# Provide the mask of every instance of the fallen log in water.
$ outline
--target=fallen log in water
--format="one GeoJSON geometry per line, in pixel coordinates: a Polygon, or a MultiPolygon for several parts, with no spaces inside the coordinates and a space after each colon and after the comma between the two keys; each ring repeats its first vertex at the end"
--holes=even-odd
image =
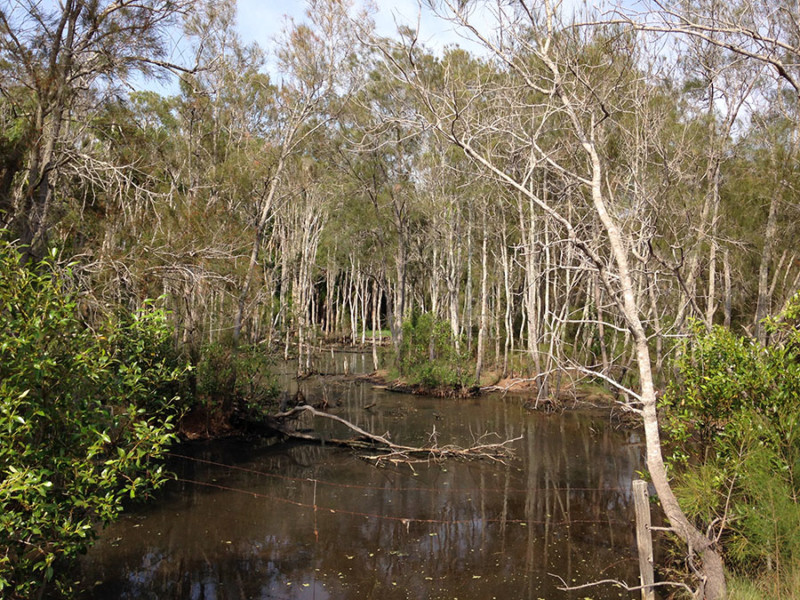
{"type": "Polygon", "coordinates": [[[363,457],[378,462],[408,463],[453,458],[485,458],[501,462],[513,455],[512,443],[522,439],[522,436],[497,442],[488,442],[487,438],[492,434],[485,434],[476,439],[473,445],[466,447],[451,445],[439,446],[436,441],[437,437],[435,425],[429,439],[433,443],[429,446],[411,446],[394,443],[387,434],[379,435],[370,432],[341,417],[317,409],[308,405],[303,405],[268,417],[269,426],[286,437],[310,442],[348,447],[360,450],[370,450],[378,453],[363,457]],[[355,433],[357,437],[349,439],[324,438],[318,435],[291,429],[287,424],[305,414],[338,422],[355,433]]]}

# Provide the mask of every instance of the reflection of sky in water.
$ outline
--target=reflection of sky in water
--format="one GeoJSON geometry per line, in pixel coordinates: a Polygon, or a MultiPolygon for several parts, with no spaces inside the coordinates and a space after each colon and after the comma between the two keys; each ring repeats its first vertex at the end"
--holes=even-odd
{"type": "Polygon", "coordinates": [[[212,575],[208,575],[203,582],[193,582],[191,587],[190,596],[191,600],[217,600],[217,594],[216,592],[218,583],[217,578],[212,575]]]}
{"type": "MultiPolygon", "coordinates": [[[[629,480],[642,465],[638,440],[613,429],[604,415],[591,417],[570,413],[549,416],[525,413],[517,399],[485,398],[475,401],[436,400],[391,394],[350,382],[327,382],[327,393],[338,390],[348,398],[335,412],[377,432],[391,431],[395,440],[426,440],[434,424],[441,443],[468,444],[473,436],[493,429],[504,437],[525,436],[517,445],[517,458],[506,465],[485,461],[375,467],[346,450],[305,446],[262,448],[234,441],[180,448],[181,453],[238,467],[224,467],[178,458],[170,466],[182,479],[207,485],[174,481],[157,501],[109,527],[83,563],[84,580],[103,582],[85,598],[302,599],[496,598],[567,599],[550,572],[576,583],[615,576],[633,584],[637,578],[629,480]]],[[[590,598],[635,598],[614,588],[594,588],[590,598]]],[[[307,398],[320,394],[319,388],[305,380],[307,398]]]]}
{"type": "Polygon", "coordinates": [[[147,589],[155,579],[157,571],[161,565],[164,556],[157,550],[151,550],[146,553],[143,558],[140,570],[133,570],[128,573],[128,578],[133,589],[147,589]]]}

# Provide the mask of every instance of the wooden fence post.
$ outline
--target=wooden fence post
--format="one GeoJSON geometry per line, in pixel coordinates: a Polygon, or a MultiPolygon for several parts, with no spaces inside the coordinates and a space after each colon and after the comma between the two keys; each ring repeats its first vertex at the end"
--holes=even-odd
{"type": "Polygon", "coordinates": [[[653,564],[653,551],[651,531],[651,519],[648,495],[648,483],[642,480],[637,480],[632,482],[636,522],[637,543],[638,549],[640,573],[640,583],[643,587],[641,594],[642,600],[655,600],[653,588],[654,579],[653,564]]]}

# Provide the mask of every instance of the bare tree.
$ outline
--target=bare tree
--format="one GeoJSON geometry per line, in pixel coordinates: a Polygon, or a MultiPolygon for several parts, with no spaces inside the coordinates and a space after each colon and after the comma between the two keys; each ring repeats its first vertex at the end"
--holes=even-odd
{"type": "MultiPolygon", "coordinates": [[[[796,128],[800,126],[797,107],[800,96],[800,14],[797,3],[790,0],[771,2],[759,0],[738,0],[734,2],[718,2],[707,0],[673,5],[657,1],[645,6],[646,10],[640,13],[618,10],[619,21],[645,32],[670,35],[680,43],[695,48],[703,47],[705,54],[716,56],[714,79],[722,79],[714,85],[727,109],[719,134],[729,134],[735,124],[740,107],[747,100],[755,105],[755,111],[766,105],[777,105],[785,115],[792,115],[796,128]],[[760,76],[763,71],[771,72],[773,77],[760,76]]],[[[769,276],[776,240],[780,190],[785,188],[785,181],[775,181],[764,231],[765,238],[760,258],[757,299],[753,326],[755,335],[762,342],[766,339],[762,323],[769,310],[769,276]]],[[[719,166],[713,167],[719,160],[710,156],[709,166],[712,170],[712,192],[719,187],[719,166]]],[[[713,291],[713,274],[716,247],[712,242],[710,258],[709,292],[713,291]]],[[[710,323],[715,307],[714,298],[709,295],[705,320],[710,323]]],[[[715,103],[713,92],[708,104],[711,111],[715,103]]]]}
{"type": "MultiPolygon", "coordinates": [[[[342,105],[344,99],[353,93],[361,81],[359,65],[356,54],[359,47],[348,13],[352,3],[335,0],[313,0],[310,4],[307,14],[314,28],[302,24],[290,23],[277,50],[279,65],[284,77],[277,95],[279,116],[274,131],[275,138],[273,144],[276,149],[270,175],[264,183],[262,193],[255,199],[256,205],[253,240],[247,269],[241,288],[233,332],[234,344],[238,342],[244,317],[248,297],[258,263],[259,253],[277,200],[281,191],[287,163],[307,139],[326,125],[342,105]],[[353,69],[342,69],[349,64],[353,69]]],[[[362,13],[359,18],[362,26],[367,28],[370,21],[368,13],[362,13]]]]}
{"type": "Polygon", "coordinates": [[[647,258],[648,238],[641,235],[645,206],[637,206],[625,172],[638,168],[636,164],[614,165],[613,144],[619,129],[627,126],[625,116],[634,109],[633,89],[645,90],[649,84],[638,72],[636,63],[610,59],[630,52],[632,40],[616,30],[581,30],[560,24],[557,4],[520,1],[493,5],[496,26],[490,34],[472,19],[474,3],[444,1],[431,3],[434,8],[485,46],[497,75],[484,80],[447,79],[440,85],[431,84],[417,69],[410,49],[416,41],[411,35],[404,61],[395,48],[384,52],[385,68],[405,84],[413,86],[425,108],[425,121],[456,145],[476,164],[476,176],[493,178],[532,205],[559,235],[582,256],[582,268],[595,273],[625,326],[637,367],[636,391],[608,378],[628,395],[628,408],[641,416],[645,431],[647,465],[663,508],[673,530],[687,543],[690,556],[701,555],[700,584],[704,596],[716,600],[725,596],[723,561],[710,539],[687,519],[672,491],[662,455],[649,342],[646,295],[640,274],[647,258]]]}
{"type": "Polygon", "coordinates": [[[800,12],[794,0],[737,0],[733,2],[692,2],[673,6],[669,3],[655,1],[645,5],[645,10],[640,13],[617,11],[620,21],[629,24],[642,31],[675,34],[702,41],[735,54],[769,66],[800,100],[800,12]]]}

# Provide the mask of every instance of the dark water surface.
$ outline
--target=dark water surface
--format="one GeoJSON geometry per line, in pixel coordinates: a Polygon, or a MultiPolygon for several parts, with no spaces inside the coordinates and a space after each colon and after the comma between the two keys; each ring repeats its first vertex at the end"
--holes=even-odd
{"type": "Polygon", "coordinates": [[[482,433],[495,432],[505,438],[524,436],[516,445],[516,457],[505,465],[487,460],[376,467],[346,449],[288,444],[257,446],[239,441],[194,444],[177,448],[169,466],[179,476],[151,504],[134,510],[106,530],[82,563],[82,581],[97,582],[83,597],[101,599],[425,599],[601,599],[638,597],[608,586],[563,593],[556,575],[573,584],[615,577],[636,585],[637,568],[630,482],[642,465],[638,434],[615,430],[604,413],[527,414],[519,399],[488,396],[475,400],[441,400],[392,394],[363,383],[317,380],[302,383],[310,403],[324,396],[335,406],[331,411],[377,433],[390,432],[395,442],[425,444],[434,430],[439,444],[467,444],[482,433]]]}

